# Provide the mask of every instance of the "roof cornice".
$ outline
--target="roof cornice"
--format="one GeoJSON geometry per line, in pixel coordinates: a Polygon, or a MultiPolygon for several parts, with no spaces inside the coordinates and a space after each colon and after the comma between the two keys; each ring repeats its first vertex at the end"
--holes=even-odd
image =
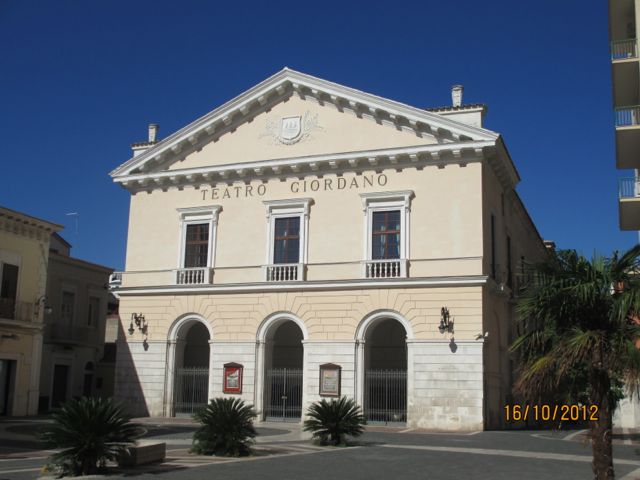
{"type": "Polygon", "coordinates": [[[378,119],[392,122],[395,126],[410,128],[417,132],[440,136],[447,136],[454,142],[493,140],[498,139],[498,134],[489,130],[464,124],[441,115],[314,77],[288,68],[284,69],[226,103],[167,137],[142,153],[113,170],[110,174],[115,180],[166,162],[184,150],[195,145],[208,136],[219,135],[234,130],[236,126],[262,111],[267,106],[296,93],[302,96],[312,96],[323,102],[332,102],[340,109],[351,109],[358,115],[366,114],[378,119]]]}

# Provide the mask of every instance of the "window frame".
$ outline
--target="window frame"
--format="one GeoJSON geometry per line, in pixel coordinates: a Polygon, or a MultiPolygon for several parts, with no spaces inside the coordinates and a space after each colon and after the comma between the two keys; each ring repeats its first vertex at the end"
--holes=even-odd
{"type": "Polygon", "coordinates": [[[12,321],[15,320],[18,314],[18,305],[21,300],[21,284],[23,272],[22,263],[22,255],[6,250],[0,250],[0,287],[2,283],[2,277],[4,264],[9,264],[18,267],[18,273],[16,291],[16,296],[12,321]]]}
{"type": "Polygon", "coordinates": [[[179,218],[179,236],[178,269],[197,268],[214,268],[215,264],[215,257],[217,234],[217,226],[219,213],[222,208],[219,204],[202,207],[178,208],[179,218]],[[203,267],[186,267],[185,264],[187,225],[208,224],[208,237],[207,260],[207,265],[203,267]]]}
{"type": "Polygon", "coordinates": [[[299,199],[263,201],[267,211],[267,235],[266,258],[265,265],[275,265],[275,220],[282,218],[300,217],[299,240],[299,261],[288,265],[302,264],[306,266],[308,259],[308,246],[309,214],[310,206],[314,200],[310,198],[299,199]]]}
{"type": "Polygon", "coordinates": [[[373,261],[373,212],[400,211],[400,257],[397,259],[389,259],[387,260],[407,261],[410,257],[410,222],[411,200],[414,196],[414,192],[411,189],[406,191],[398,191],[367,193],[361,193],[360,195],[362,202],[364,216],[363,239],[364,264],[368,261],[373,261]]]}

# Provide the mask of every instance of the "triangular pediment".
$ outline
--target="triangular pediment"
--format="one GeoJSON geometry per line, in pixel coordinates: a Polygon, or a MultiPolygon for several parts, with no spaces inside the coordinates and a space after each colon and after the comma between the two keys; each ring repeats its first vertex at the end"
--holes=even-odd
{"type": "Polygon", "coordinates": [[[203,172],[208,169],[222,173],[227,165],[243,171],[242,165],[246,163],[250,172],[262,171],[261,165],[291,159],[338,156],[345,152],[362,152],[364,157],[375,163],[376,152],[410,152],[411,148],[422,150],[431,146],[434,152],[440,152],[449,147],[457,150],[482,148],[495,142],[499,135],[491,131],[467,125],[436,114],[349,88],[288,69],[284,69],[251,89],[154,145],[144,152],[126,162],[111,173],[115,180],[124,184],[131,178],[139,178],[149,175],[176,172],[203,172]]]}

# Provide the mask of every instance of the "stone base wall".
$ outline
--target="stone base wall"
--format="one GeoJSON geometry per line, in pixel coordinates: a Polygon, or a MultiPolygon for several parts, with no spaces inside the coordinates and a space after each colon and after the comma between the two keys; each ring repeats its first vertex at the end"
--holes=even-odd
{"type": "Polygon", "coordinates": [[[209,379],[210,387],[210,394],[211,398],[218,397],[236,396],[241,398],[248,404],[256,405],[255,391],[254,387],[256,383],[255,373],[256,365],[256,342],[219,342],[213,341],[211,353],[211,371],[209,379]],[[242,394],[227,394],[223,393],[224,363],[236,363],[243,364],[242,394]]]}
{"type": "Polygon", "coordinates": [[[164,406],[166,378],[166,366],[167,342],[150,342],[145,344],[139,339],[129,340],[125,341],[119,341],[117,346],[115,398],[120,401],[131,415],[138,416],[164,416],[166,412],[164,406]]]}
{"type": "Polygon", "coordinates": [[[453,431],[483,430],[483,345],[482,341],[428,342],[417,341],[409,344],[408,413],[408,427],[453,431]]]}

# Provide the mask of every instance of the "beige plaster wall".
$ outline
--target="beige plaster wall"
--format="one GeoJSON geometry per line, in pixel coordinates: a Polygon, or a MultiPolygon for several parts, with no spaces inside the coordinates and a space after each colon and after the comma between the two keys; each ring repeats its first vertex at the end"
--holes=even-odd
{"type": "MultiPolygon", "coordinates": [[[[289,178],[284,181],[273,179],[264,184],[265,195],[246,196],[246,185],[216,185],[216,200],[212,187],[173,189],[165,191],[142,192],[132,196],[130,214],[126,271],[146,271],[178,268],[179,263],[180,239],[180,221],[177,208],[217,205],[222,206],[218,222],[215,266],[219,268],[214,277],[215,284],[264,280],[260,266],[267,263],[267,241],[268,229],[264,201],[308,197],[313,199],[309,217],[308,280],[362,278],[360,261],[366,257],[363,241],[364,215],[360,193],[413,190],[416,196],[411,200],[410,235],[411,277],[426,276],[480,274],[482,250],[481,164],[472,163],[465,166],[449,165],[444,168],[428,167],[424,169],[386,170],[379,175],[372,171],[359,175],[349,173],[341,177],[345,188],[337,190],[339,176],[327,174],[322,180],[310,175],[303,180],[289,178]],[[352,262],[347,265],[313,265],[332,262],[352,262]],[[223,198],[225,188],[229,189],[231,198],[223,198]],[[322,185],[317,191],[311,191],[312,186],[322,185]]],[[[160,274],[126,274],[122,286],[172,284],[171,272],[160,274]]],[[[252,191],[256,193],[260,182],[251,182],[252,191]]]]}
{"type": "Polygon", "coordinates": [[[455,318],[455,338],[461,340],[473,340],[482,329],[482,287],[441,287],[443,288],[378,289],[309,292],[299,291],[276,293],[160,296],[121,297],[120,305],[123,332],[128,328],[128,320],[133,312],[144,312],[148,325],[148,341],[166,341],[170,327],[175,320],[188,313],[195,313],[208,320],[213,331],[213,339],[217,341],[255,341],[260,322],[275,312],[289,312],[299,317],[308,329],[310,340],[355,340],[356,328],[365,316],[377,310],[393,310],[404,316],[411,324],[415,338],[422,339],[442,340],[443,336],[438,330],[441,307],[447,306],[455,318]]]}
{"type": "Polygon", "coordinates": [[[190,151],[183,152],[184,160],[173,163],[168,169],[173,170],[284,158],[323,154],[430,144],[438,142],[433,136],[418,137],[411,130],[399,130],[387,122],[378,124],[369,114],[359,118],[350,110],[338,111],[335,105],[328,103],[320,104],[313,98],[306,97],[302,99],[295,94],[286,101],[276,105],[271,110],[260,113],[249,122],[241,124],[234,130],[219,137],[205,138],[190,151]],[[290,145],[284,145],[276,140],[270,133],[268,125],[273,125],[272,131],[277,133],[282,117],[302,116],[302,132],[309,134],[297,143],[290,145]],[[315,126],[305,128],[311,121],[315,126]]]}

